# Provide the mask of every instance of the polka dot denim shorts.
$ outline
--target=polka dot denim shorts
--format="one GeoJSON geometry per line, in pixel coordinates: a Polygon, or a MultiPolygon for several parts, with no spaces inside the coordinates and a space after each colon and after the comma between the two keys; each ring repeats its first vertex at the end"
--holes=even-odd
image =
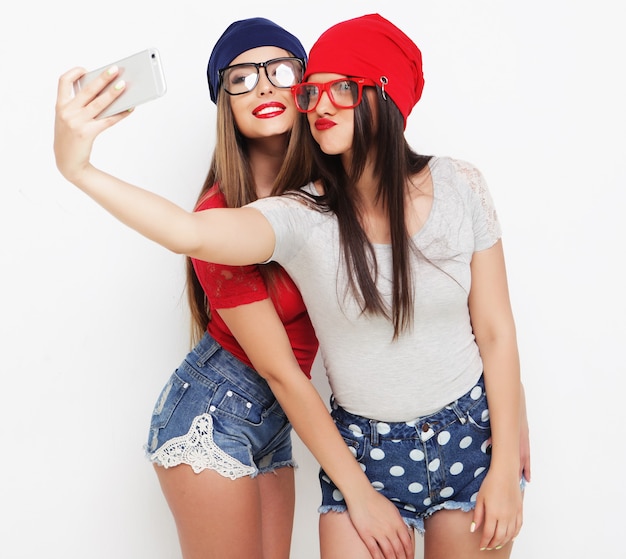
{"type": "MultiPolygon", "coordinates": [[[[489,467],[491,450],[490,440],[491,434],[489,415],[482,375],[477,384],[465,395],[431,415],[408,422],[390,423],[373,420],[350,414],[331,400],[331,413],[340,432],[375,489],[395,503],[406,523],[416,528],[420,533],[424,533],[424,519],[443,508],[468,511],[474,508],[478,491],[489,467]]],[[[322,469],[320,476],[323,503],[318,512],[346,511],[346,504],[339,490],[322,469]]]]}

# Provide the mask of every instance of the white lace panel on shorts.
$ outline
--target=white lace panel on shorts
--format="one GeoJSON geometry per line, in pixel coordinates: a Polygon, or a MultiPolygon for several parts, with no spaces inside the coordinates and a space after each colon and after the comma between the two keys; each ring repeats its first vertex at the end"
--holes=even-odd
{"type": "Polygon", "coordinates": [[[256,468],[244,464],[229,455],[216,445],[213,439],[213,420],[210,414],[205,413],[195,418],[187,434],[169,440],[150,456],[151,461],[166,468],[173,467],[184,463],[192,467],[196,474],[205,469],[213,470],[225,477],[235,479],[256,473],[256,468]]]}

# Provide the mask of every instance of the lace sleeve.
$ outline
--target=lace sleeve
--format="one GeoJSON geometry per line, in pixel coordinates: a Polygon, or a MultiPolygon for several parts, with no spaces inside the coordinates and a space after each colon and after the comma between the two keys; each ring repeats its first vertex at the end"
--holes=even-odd
{"type": "MultiPolygon", "coordinates": [[[[268,295],[266,287],[257,265],[241,266],[229,266],[211,263],[193,259],[193,265],[197,276],[209,302],[211,308],[217,309],[222,308],[230,308],[266,299],[268,295]]],[[[216,183],[206,194],[197,205],[196,211],[226,207],[226,202],[216,183]]]]}
{"type": "Polygon", "coordinates": [[[476,250],[482,250],[490,247],[502,236],[501,227],[493,201],[485,179],[481,172],[474,166],[464,161],[454,160],[454,165],[458,176],[468,185],[472,195],[473,218],[474,224],[476,250]]]}
{"type": "Polygon", "coordinates": [[[193,260],[194,269],[209,301],[210,306],[215,309],[224,308],[230,308],[266,299],[268,294],[264,281],[256,265],[246,266],[228,266],[201,261],[193,260]]]}

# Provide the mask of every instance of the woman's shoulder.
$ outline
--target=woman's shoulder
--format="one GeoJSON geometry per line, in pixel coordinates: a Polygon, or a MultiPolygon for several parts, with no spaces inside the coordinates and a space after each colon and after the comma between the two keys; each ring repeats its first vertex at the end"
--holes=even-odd
{"type": "Polygon", "coordinates": [[[486,182],[482,173],[477,166],[472,163],[462,159],[455,158],[448,156],[437,156],[432,158],[429,164],[431,172],[433,176],[433,181],[446,184],[456,189],[465,190],[477,194],[483,194],[487,189],[486,182]]]}
{"type": "Polygon", "coordinates": [[[474,164],[465,160],[449,156],[433,156],[428,163],[431,170],[435,169],[443,171],[446,171],[457,174],[466,175],[480,172],[474,164]]]}

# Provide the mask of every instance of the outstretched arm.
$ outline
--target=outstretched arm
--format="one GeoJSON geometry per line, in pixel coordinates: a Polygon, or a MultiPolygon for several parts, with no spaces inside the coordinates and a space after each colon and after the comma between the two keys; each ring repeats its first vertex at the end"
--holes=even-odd
{"type": "Polygon", "coordinates": [[[268,299],[231,309],[222,309],[218,311],[246,353],[256,369],[266,380],[299,436],[340,490],[345,498],[352,522],[374,559],[412,559],[414,555],[413,545],[408,530],[395,506],[373,488],[341,437],[321,398],[313,385],[301,371],[291,348],[288,337],[271,301],[268,299]]]}
{"type": "Polygon", "coordinates": [[[123,82],[118,82],[119,88],[113,88],[97,97],[99,92],[109,83],[117,78],[118,70],[106,71],[74,96],[72,84],[85,72],[80,67],[64,73],[59,80],[56,108],[54,148],[57,166],[64,177],[78,187],[119,220],[148,238],[177,253],[184,254],[203,260],[235,265],[262,262],[268,259],[273,252],[274,234],[269,224],[260,212],[250,208],[218,209],[202,212],[188,212],[160,196],[127,183],[94,167],[90,161],[93,144],[99,134],[128,116],[128,112],[102,119],[94,118],[109,104],[123,92],[123,82]]]}
{"type": "Polygon", "coordinates": [[[522,497],[519,485],[520,455],[520,383],[519,361],[514,321],[510,304],[502,244],[499,240],[493,247],[474,254],[471,265],[472,286],[469,298],[469,306],[472,326],[483,362],[485,383],[488,399],[492,433],[492,446],[491,465],[478,493],[473,526],[482,530],[480,548],[493,549],[505,545],[518,535],[522,522],[522,497]]]}

